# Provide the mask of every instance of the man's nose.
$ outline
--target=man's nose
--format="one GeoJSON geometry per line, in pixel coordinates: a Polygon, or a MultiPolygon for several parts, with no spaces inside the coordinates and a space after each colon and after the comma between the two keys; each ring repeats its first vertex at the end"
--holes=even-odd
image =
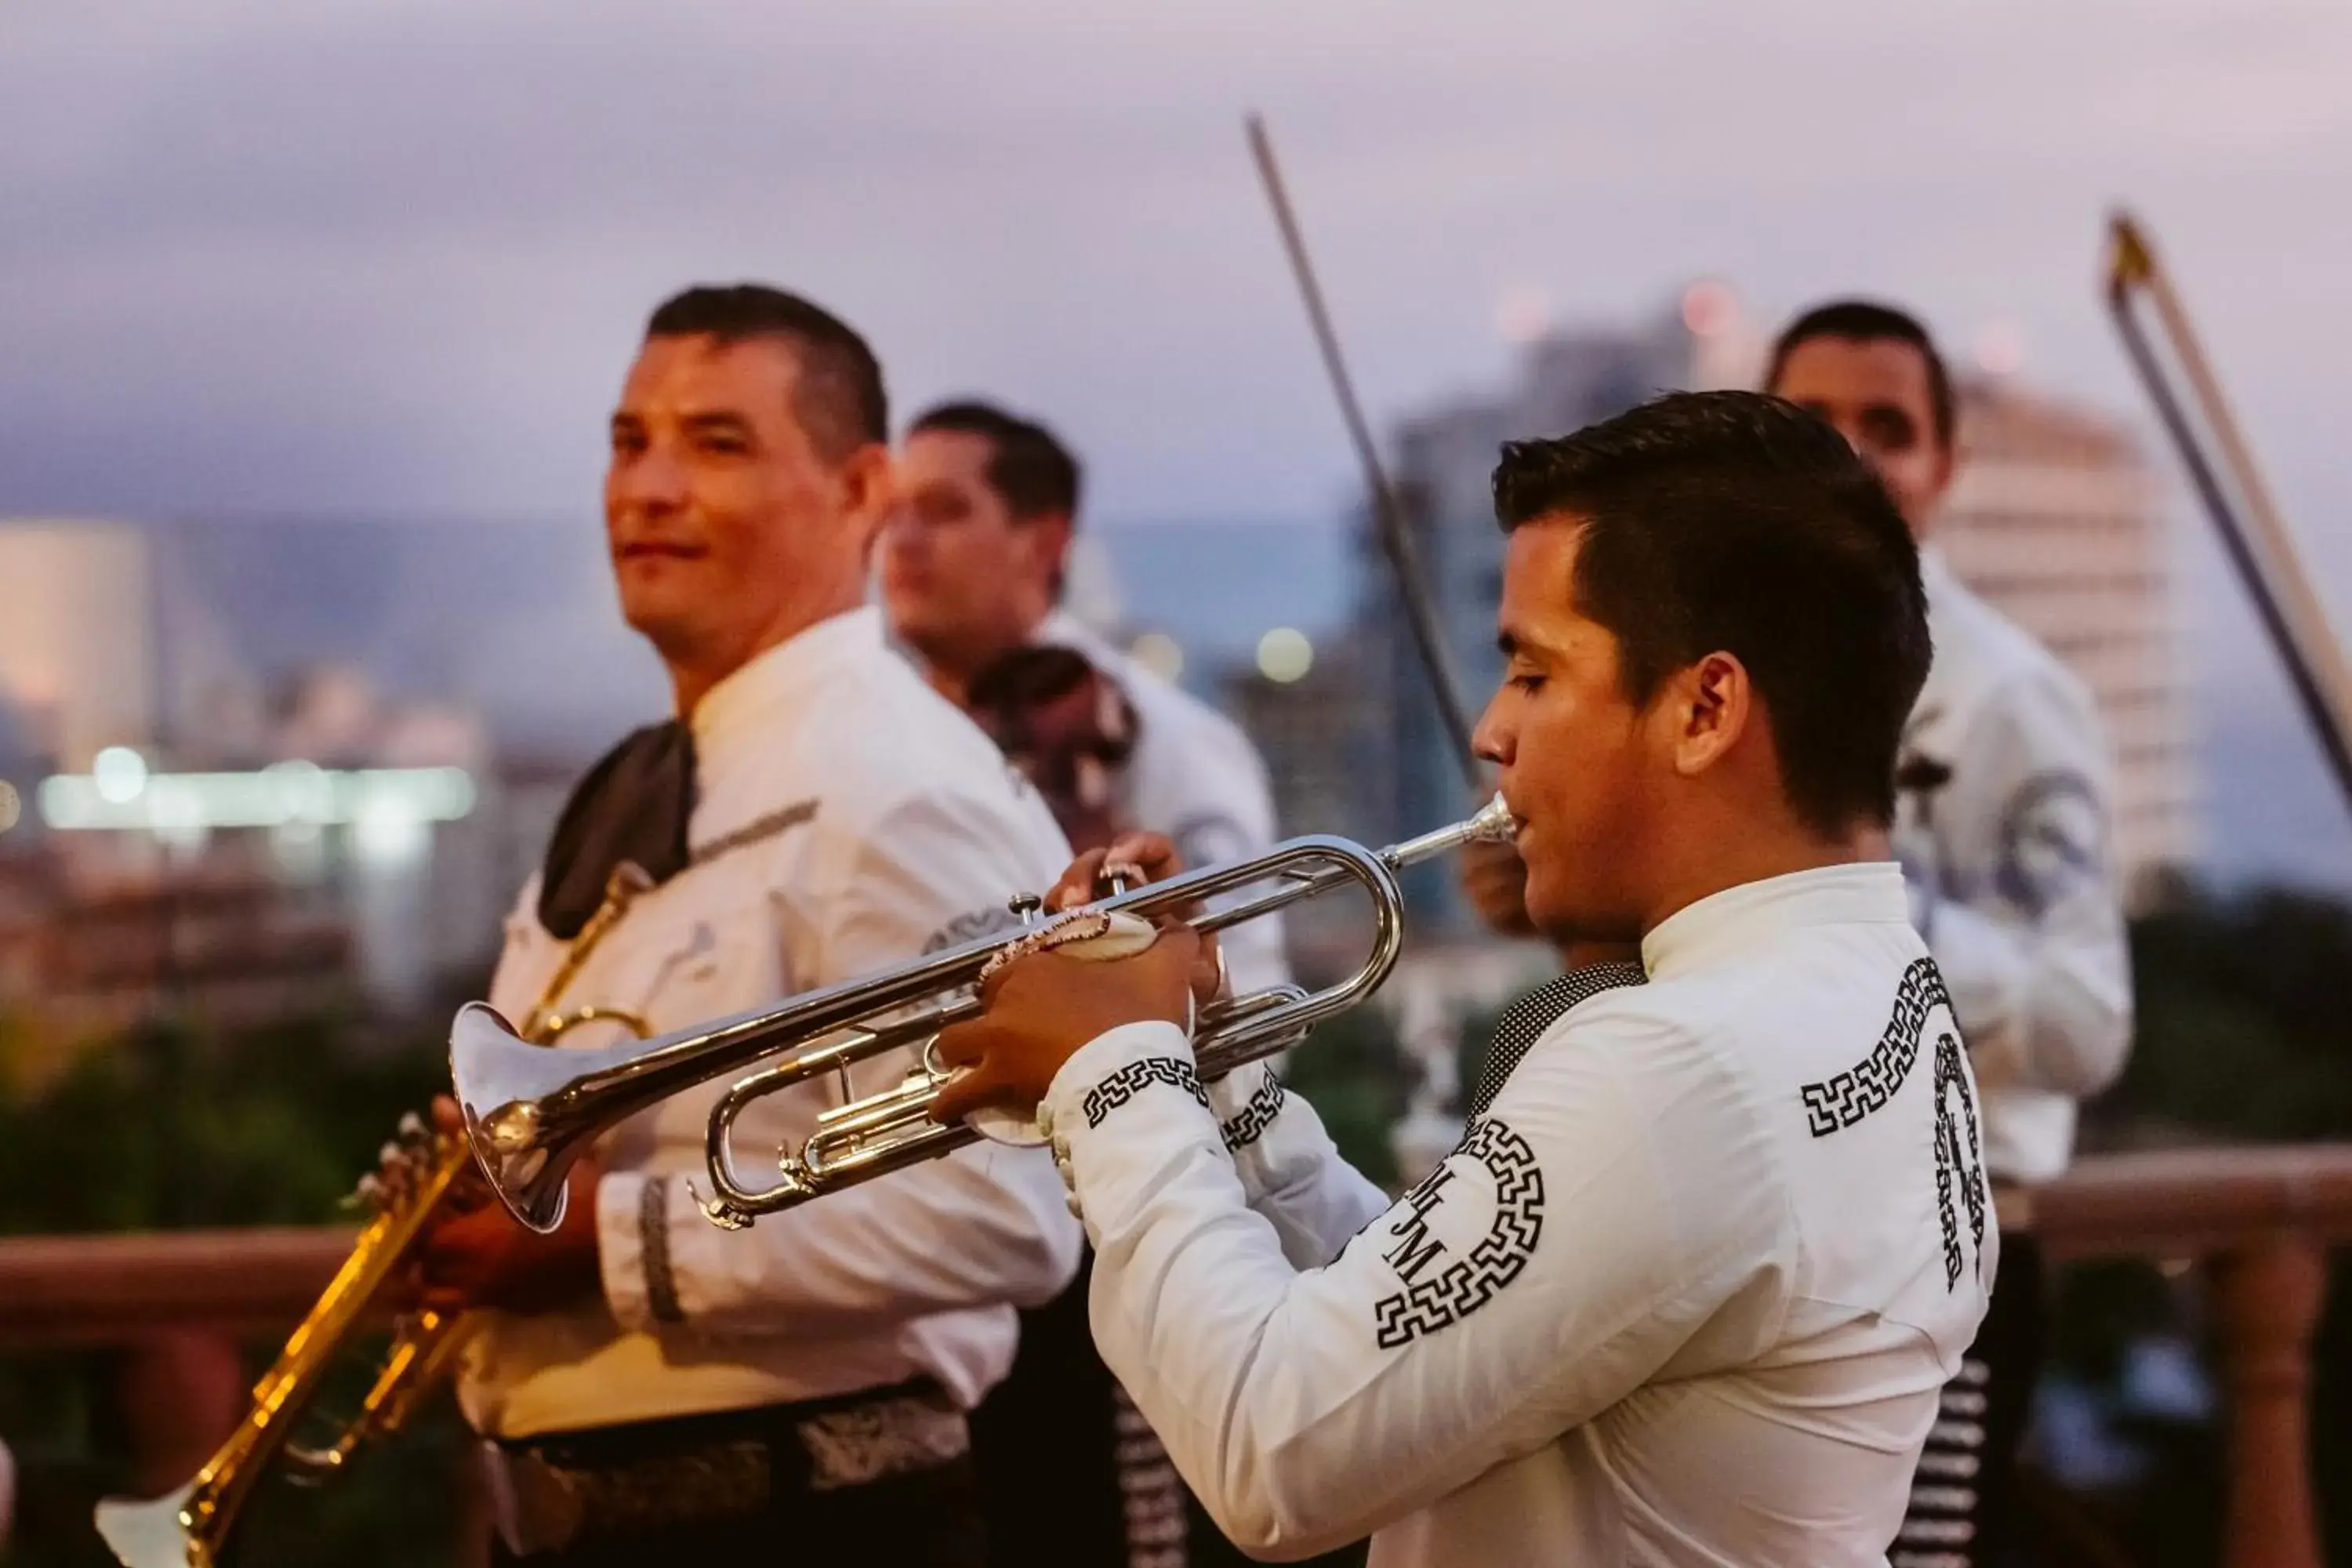
{"type": "Polygon", "coordinates": [[[615,459],[613,476],[614,499],[634,509],[654,511],[672,510],[683,506],[688,495],[686,470],[665,447],[656,444],[637,453],[615,459]]]}
{"type": "Polygon", "coordinates": [[[1515,730],[1498,712],[1501,694],[1499,689],[1482,713],[1474,730],[1472,740],[1474,752],[1482,760],[1500,765],[1508,765],[1515,747],[1515,730]]]}

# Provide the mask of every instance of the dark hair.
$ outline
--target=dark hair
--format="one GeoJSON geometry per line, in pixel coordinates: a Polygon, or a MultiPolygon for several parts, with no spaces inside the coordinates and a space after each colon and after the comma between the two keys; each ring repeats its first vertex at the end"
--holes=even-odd
{"type": "Polygon", "coordinates": [[[1082,481],[1080,464],[1048,428],[981,400],[959,400],[936,405],[920,416],[909,428],[909,435],[929,430],[965,433],[983,437],[992,446],[986,478],[1016,521],[1057,514],[1076,522],[1082,481]]]}
{"type": "Polygon", "coordinates": [[[1775,392],[1789,358],[1801,344],[1820,338],[1840,338],[1860,342],[1894,340],[1917,351],[1927,368],[1934,426],[1939,444],[1947,447],[1952,444],[1956,420],[1954,392],[1947,365],[1924,326],[1913,315],[1890,306],[1864,300],[1841,300],[1808,309],[1785,328],[1774,343],[1762,389],[1775,392]]]}
{"type": "Polygon", "coordinates": [[[730,286],[698,285],[683,290],[660,305],[647,321],[646,338],[709,335],[724,345],[768,337],[783,341],[794,350],[798,368],[793,400],[795,416],[820,456],[837,462],[865,445],[887,442],[888,423],[887,395],[878,362],[862,336],[837,317],[806,299],[764,284],[740,283],[730,286]]]}
{"type": "Polygon", "coordinates": [[[1717,649],[1735,655],[1748,670],[1772,728],[1790,805],[1816,831],[1837,832],[1859,817],[1891,822],[1898,738],[1928,670],[1930,647],[1916,548],[1898,511],[1870,469],[1830,426],[1791,404],[1762,394],[1720,391],[1668,395],[1563,438],[1506,444],[1493,480],[1497,518],[1507,531],[1533,521],[1559,518],[1582,526],[1573,587],[1576,609],[1616,637],[1625,696],[1645,704],[1668,676],[1717,649]]]}

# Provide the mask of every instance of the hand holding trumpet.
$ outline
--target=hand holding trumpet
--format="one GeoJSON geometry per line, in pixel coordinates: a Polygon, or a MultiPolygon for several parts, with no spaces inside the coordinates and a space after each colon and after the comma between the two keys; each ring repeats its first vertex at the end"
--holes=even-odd
{"type": "MultiPolygon", "coordinates": [[[[984,979],[979,990],[983,1015],[940,1032],[937,1050],[943,1066],[962,1069],[937,1092],[930,1113],[940,1122],[952,1122],[982,1106],[1001,1105],[1026,1112],[1044,1098],[1056,1073],[1077,1050],[1103,1033],[1128,1023],[1161,1020],[1185,1026],[1196,1007],[1214,998],[1223,983],[1214,941],[1173,920],[1164,921],[1149,945],[1122,958],[1088,957],[1067,950],[1038,952],[1013,959],[984,979]]],[[[1108,876],[1146,883],[1162,882],[1185,868],[1171,841],[1160,834],[1130,834],[1077,858],[1051,889],[1045,904],[1055,912],[1076,910],[1104,896],[1108,876]]]]}

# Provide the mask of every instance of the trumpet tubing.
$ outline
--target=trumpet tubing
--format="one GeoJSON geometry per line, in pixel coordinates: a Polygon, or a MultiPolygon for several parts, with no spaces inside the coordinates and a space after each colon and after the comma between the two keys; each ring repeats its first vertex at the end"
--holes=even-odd
{"type": "MultiPolygon", "coordinates": [[[[782,1005],[636,1044],[593,1052],[524,1052],[513,1027],[483,1004],[468,1005],[452,1026],[451,1074],[476,1156],[491,1187],[521,1223],[545,1232],[562,1221],[567,1170],[599,1134],[683,1089],[742,1073],[714,1105],[707,1128],[708,1218],[730,1229],[840,1188],[942,1154],[980,1136],[968,1126],[933,1123],[930,1104],[948,1075],[929,1053],[939,1031],[981,1011],[972,989],[989,959],[1019,937],[1017,931],[980,939],[880,974],[810,992],[782,1005]],[[897,1087],[825,1111],[800,1147],[779,1154],[779,1181],[757,1187],[739,1174],[733,1152],[735,1121],[754,1101],[881,1055],[915,1049],[918,1063],[897,1087]]],[[[1342,838],[1316,836],[1289,840],[1259,856],[1185,873],[1087,907],[1144,917],[1184,914],[1202,900],[1266,882],[1274,886],[1191,919],[1196,929],[1213,933],[1340,887],[1360,887],[1373,901],[1376,927],[1370,952],[1349,977],[1313,992],[1289,986],[1212,1004],[1195,1027],[1195,1053],[1207,1079],[1282,1048],[1318,1022],[1360,1004],[1384,981],[1402,944],[1402,905],[1396,872],[1476,840],[1509,837],[1512,819],[1498,798],[1475,817],[1377,852],[1342,838]]]]}

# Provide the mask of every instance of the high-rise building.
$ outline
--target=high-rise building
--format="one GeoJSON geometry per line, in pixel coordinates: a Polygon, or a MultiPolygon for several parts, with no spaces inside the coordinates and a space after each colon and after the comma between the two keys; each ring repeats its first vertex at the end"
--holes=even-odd
{"type": "Polygon", "coordinates": [[[2109,416],[2001,382],[1978,381],[1959,387],[1959,437],[1965,457],[1935,535],[1957,575],[2050,649],[2091,689],[2115,759],[2116,780],[2112,847],[2129,900],[2139,900],[2159,885],[2158,872],[2187,864],[2198,849],[2195,737],[2179,649],[2179,627],[2158,481],[2128,430],[2109,416]]]}
{"type": "Polygon", "coordinates": [[[156,646],[151,589],[151,553],[146,534],[135,526],[112,522],[27,521],[0,524],[0,700],[14,710],[22,745],[53,767],[81,770],[107,745],[144,742],[152,733],[155,718],[156,646]]]}

